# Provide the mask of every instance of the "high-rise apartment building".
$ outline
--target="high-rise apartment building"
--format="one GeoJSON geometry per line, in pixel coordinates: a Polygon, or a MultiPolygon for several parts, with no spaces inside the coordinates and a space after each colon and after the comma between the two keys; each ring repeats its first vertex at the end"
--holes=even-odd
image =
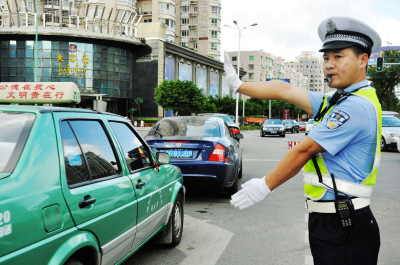
{"type": "Polygon", "coordinates": [[[209,56],[215,59],[219,60],[220,56],[221,32],[221,0],[184,0],[180,1],[170,0],[137,0],[137,6],[138,14],[144,16],[140,23],[162,22],[167,25],[167,29],[165,35],[166,40],[182,46],[184,46],[201,54],[209,56]]]}
{"type": "MultiPolygon", "coordinates": [[[[240,68],[241,68],[248,73],[242,79],[250,82],[254,81],[255,82],[265,81],[268,79],[274,78],[275,58],[272,54],[264,52],[262,49],[258,51],[240,51],[240,68]]],[[[228,54],[234,67],[237,67],[238,63],[238,51],[228,52],[228,54]]]]}
{"type": "Polygon", "coordinates": [[[325,88],[324,83],[323,64],[323,60],[321,55],[311,52],[304,51],[300,55],[296,57],[297,61],[295,64],[296,70],[302,73],[303,75],[308,77],[308,87],[310,91],[322,93],[326,92],[324,88],[325,88]]]}

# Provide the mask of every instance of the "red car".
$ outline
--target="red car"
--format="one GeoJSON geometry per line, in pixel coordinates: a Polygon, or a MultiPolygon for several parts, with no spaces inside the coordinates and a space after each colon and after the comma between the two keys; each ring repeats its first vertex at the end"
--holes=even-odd
{"type": "Polygon", "coordinates": [[[306,127],[306,123],[304,122],[299,122],[299,125],[300,131],[305,131],[306,127]]]}

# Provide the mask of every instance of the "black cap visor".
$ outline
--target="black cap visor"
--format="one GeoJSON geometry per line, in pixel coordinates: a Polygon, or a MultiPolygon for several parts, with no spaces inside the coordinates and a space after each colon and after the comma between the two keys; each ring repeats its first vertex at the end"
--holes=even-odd
{"type": "Polygon", "coordinates": [[[323,45],[323,47],[318,51],[321,52],[328,50],[338,50],[348,48],[352,46],[357,45],[357,43],[345,41],[331,41],[333,42],[328,42],[323,45]]]}

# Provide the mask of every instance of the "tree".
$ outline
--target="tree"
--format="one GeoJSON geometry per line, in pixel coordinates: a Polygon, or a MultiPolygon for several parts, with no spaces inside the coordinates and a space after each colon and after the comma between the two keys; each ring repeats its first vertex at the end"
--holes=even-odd
{"type": "Polygon", "coordinates": [[[184,111],[188,112],[197,113],[202,112],[205,106],[206,102],[206,97],[202,93],[201,89],[200,89],[191,81],[182,81],[178,80],[176,81],[172,81],[164,80],[161,84],[156,87],[154,95],[156,103],[165,109],[169,109],[174,111],[175,115],[180,111],[184,111]]]}
{"type": "MultiPolygon", "coordinates": [[[[369,80],[372,81],[371,86],[375,88],[377,95],[382,107],[382,110],[400,111],[400,103],[394,92],[395,88],[400,82],[400,65],[393,65],[389,66],[385,66],[382,72],[377,72],[375,66],[368,66],[368,72],[369,80]]],[[[388,50],[383,52],[383,56],[386,63],[400,63],[400,54],[399,50],[388,50]]]]}
{"type": "Polygon", "coordinates": [[[138,107],[139,112],[139,116],[141,117],[141,113],[140,106],[143,102],[143,98],[137,97],[133,99],[133,103],[134,107],[136,104],[138,107]]]}

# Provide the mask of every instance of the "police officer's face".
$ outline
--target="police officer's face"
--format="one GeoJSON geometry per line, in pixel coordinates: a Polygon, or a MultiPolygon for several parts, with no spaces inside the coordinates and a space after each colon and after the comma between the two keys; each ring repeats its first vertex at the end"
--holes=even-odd
{"type": "Polygon", "coordinates": [[[325,51],[323,55],[324,61],[324,73],[325,77],[330,76],[332,77],[332,81],[328,85],[329,87],[338,88],[346,88],[363,80],[366,78],[365,73],[365,68],[367,63],[368,57],[366,54],[358,56],[354,54],[353,50],[350,48],[339,50],[331,50],[325,51]],[[366,62],[364,57],[367,58],[366,62]]]}

